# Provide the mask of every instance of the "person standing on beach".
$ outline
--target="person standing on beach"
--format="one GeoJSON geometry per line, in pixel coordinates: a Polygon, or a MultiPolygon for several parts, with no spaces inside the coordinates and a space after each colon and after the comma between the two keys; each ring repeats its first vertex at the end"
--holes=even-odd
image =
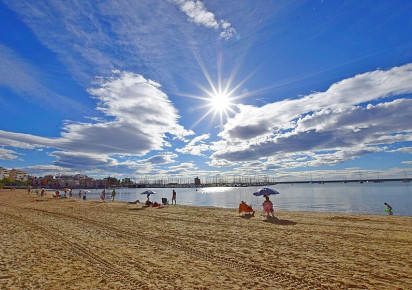
{"type": "Polygon", "coordinates": [[[112,201],[114,201],[115,200],[116,192],[114,188],[111,195],[112,197],[112,201]]]}
{"type": "Polygon", "coordinates": [[[80,191],[79,189],[78,198],[81,199],[82,193],[81,189],[80,191]]]}
{"type": "Polygon", "coordinates": [[[173,189],[172,196],[171,204],[173,204],[173,200],[175,203],[176,206],[176,191],[174,190],[173,189]]]}
{"type": "Polygon", "coordinates": [[[100,198],[104,203],[105,200],[106,192],[104,188],[101,193],[100,198]]]}

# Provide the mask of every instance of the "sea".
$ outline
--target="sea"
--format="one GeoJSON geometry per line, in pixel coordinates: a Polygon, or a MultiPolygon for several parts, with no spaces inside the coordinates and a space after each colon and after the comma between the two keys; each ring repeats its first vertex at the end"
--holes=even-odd
{"type": "MultiPolygon", "coordinates": [[[[277,190],[279,194],[270,196],[275,210],[320,212],[359,214],[369,214],[386,215],[384,201],[392,206],[394,215],[405,216],[412,216],[412,183],[399,181],[386,181],[384,182],[371,182],[357,183],[353,182],[343,183],[327,183],[321,184],[302,183],[280,184],[267,187],[277,190]]],[[[146,202],[146,195],[141,194],[146,190],[152,190],[156,193],[150,196],[151,201],[161,202],[164,197],[170,202],[173,190],[177,191],[177,203],[181,205],[228,208],[237,209],[241,201],[251,204],[255,210],[259,211],[264,198],[255,196],[252,194],[263,187],[213,187],[191,188],[116,188],[116,195],[115,200],[127,202],[138,200],[142,202],[146,202]]],[[[82,189],[88,190],[87,199],[98,200],[102,189],[82,189]]],[[[107,189],[106,199],[111,200],[111,189],[107,189]]],[[[73,196],[77,196],[79,190],[75,189],[73,196]]]]}

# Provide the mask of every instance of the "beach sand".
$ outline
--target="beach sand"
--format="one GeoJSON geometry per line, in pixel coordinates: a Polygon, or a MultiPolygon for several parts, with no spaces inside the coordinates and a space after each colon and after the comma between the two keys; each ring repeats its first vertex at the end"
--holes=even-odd
{"type": "Polygon", "coordinates": [[[361,215],[283,211],[275,212],[276,219],[264,219],[259,208],[254,218],[239,217],[236,209],[227,209],[168,205],[162,208],[144,208],[141,204],[129,205],[124,202],[81,201],[77,199],[56,200],[49,193],[43,198],[22,190],[11,191],[3,190],[0,194],[0,289],[349,289],[412,289],[412,217],[361,215]]]}

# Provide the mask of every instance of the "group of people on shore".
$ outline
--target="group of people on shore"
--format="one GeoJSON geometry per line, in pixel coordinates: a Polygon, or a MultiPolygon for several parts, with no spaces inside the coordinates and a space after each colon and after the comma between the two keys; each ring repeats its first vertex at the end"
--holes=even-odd
{"type": "MultiPolygon", "coordinates": [[[[101,199],[104,203],[105,202],[106,196],[106,189],[103,189],[100,196],[100,201],[101,199]]],[[[116,192],[115,188],[114,187],[111,194],[112,200],[113,201],[115,200],[116,192]]]]}
{"type": "MultiPolygon", "coordinates": [[[[263,211],[262,216],[270,217],[275,217],[274,214],[273,204],[270,200],[268,195],[264,195],[265,199],[266,200],[262,203],[263,211]]],[[[254,216],[255,211],[253,210],[252,205],[247,205],[243,200],[239,205],[238,213],[243,215],[244,214],[254,216]]],[[[386,207],[385,212],[389,214],[389,215],[393,215],[393,207],[386,202],[384,204],[386,207]]]]}
{"type": "MultiPolygon", "coordinates": [[[[270,200],[268,195],[263,195],[266,200],[262,203],[263,211],[262,216],[270,217],[274,217],[274,211],[273,204],[270,200]]],[[[252,205],[248,205],[243,200],[239,205],[238,213],[243,215],[244,214],[254,216],[255,211],[253,210],[252,205]]],[[[64,195],[60,196],[60,192],[58,188],[52,196],[56,198],[67,198],[67,191],[70,198],[73,197],[72,189],[64,188],[64,195]]],[[[384,211],[390,215],[393,215],[393,207],[386,202],[384,204],[386,207],[384,211]]],[[[87,191],[79,190],[78,197],[80,200],[83,196],[83,200],[86,200],[87,196],[87,191]]],[[[40,195],[41,197],[45,197],[45,189],[41,188],[39,191],[38,187],[35,191],[36,195],[40,195]]],[[[106,199],[106,189],[103,189],[100,195],[100,201],[101,199],[104,203],[106,199]]],[[[171,205],[173,205],[173,201],[176,206],[176,192],[173,188],[172,193],[171,205]]],[[[148,194],[146,199],[145,205],[152,206],[154,203],[150,201],[150,194],[148,194]]],[[[113,201],[115,200],[116,190],[113,188],[111,195],[113,201]]],[[[137,200],[134,202],[128,202],[128,204],[135,204],[141,201],[137,200]]],[[[29,186],[27,190],[30,195],[32,190],[29,186]]],[[[156,206],[163,204],[156,203],[156,206]]]]}
{"type": "MultiPolygon", "coordinates": [[[[271,216],[271,217],[275,217],[274,214],[273,204],[270,200],[268,195],[264,195],[265,200],[262,204],[263,210],[262,216],[266,216],[267,218],[271,216]]],[[[241,203],[239,205],[238,213],[243,215],[244,214],[254,216],[255,211],[253,210],[252,205],[248,205],[243,201],[241,201],[241,203]]]]}

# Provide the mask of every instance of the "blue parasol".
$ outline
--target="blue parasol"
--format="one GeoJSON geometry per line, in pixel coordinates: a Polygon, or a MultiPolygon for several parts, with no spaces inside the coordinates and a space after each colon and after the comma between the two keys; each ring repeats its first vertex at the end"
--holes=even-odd
{"type": "Polygon", "coordinates": [[[262,188],[260,189],[256,192],[253,193],[253,195],[258,196],[268,195],[279,194],[279,192],[275,190],[268,188],[262,188]]]}
{"type": "Polygon", "coordinates": [[[157,193],[151,190],[147,190],[143,192],[140,194],[148,195],[152,194],[156,194],[157,193]]]}

